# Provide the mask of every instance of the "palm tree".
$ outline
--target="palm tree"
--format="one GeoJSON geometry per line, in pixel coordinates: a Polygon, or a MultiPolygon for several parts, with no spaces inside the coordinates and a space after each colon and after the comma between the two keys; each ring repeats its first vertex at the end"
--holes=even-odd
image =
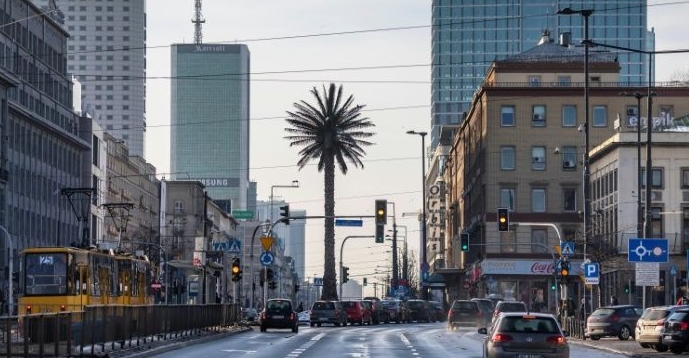
{"type": "Polygon", "coordinates": [[[337,300],[335,261],[334,219],[335,211],[334,187],[335,177],[335,161],[344,175],[348,172],[347,160],[355,166],[363,168],[362,157],[366,154],[362,147],[374,144],[363,139],[375,135],[363,129],[375,126],[368,118],[360,116],[364,105],[353,105],[354,99],[351,95],[345,100],[342,87],[331,83],[327,89],[323,86],[322,94],[314,87],[310,90],[316,100],[315,106],[303,100],[293,103],[296,112],[287,111],[288,116],[286,120],[290,126],[284,129],[291,134],[284,137],[290,141],[290,146],[303,146],[299,153],[298,165],[300,170],[313,160],[318,160],[317,170],[324,173],[324,211],[325,215],[324,226],[324,263],[323,286],[321,300],[337,300]]]}

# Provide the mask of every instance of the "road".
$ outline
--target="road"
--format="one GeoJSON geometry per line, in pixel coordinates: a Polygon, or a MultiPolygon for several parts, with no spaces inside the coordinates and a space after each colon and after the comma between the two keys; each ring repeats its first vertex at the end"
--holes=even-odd
{"type": "MultiPolygon", "coordinates": [[[[400,358],[447,358],[452,357],[481,358],[483,336],[472,329],[462,329],[448,332],[444,323],[433,323],[395,324],[373,326],[315,327],[300,326],[299,332],[295,334],[288,330],[269,329],[267,333],[261,333],[257,330],[236,334],[202,344],[188,345],[183,348],[154,355],[147,355],[147,357],[192,357],[215,358],[241,357],[260,358],[400,358]]],[[[661,354],[649,349],[643,350],[634,341],[622,342],[615,339],[595,341],[581,341],[570,339],[571,358],[583,357],[590,358],[635,357],[657,357],[671,356],[673,354],[661,354]],[[625,349],[637,349],[641,349],[642,355],[625,354],[625,349]],[[615,346],[617,351],[607,349],[611,346],[615,346]]]]}

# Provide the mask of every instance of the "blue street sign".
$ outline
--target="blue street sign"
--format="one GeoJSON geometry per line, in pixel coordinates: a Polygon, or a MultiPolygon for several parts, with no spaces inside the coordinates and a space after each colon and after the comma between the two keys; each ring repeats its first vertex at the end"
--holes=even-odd
{"type": "Polygon", "coordinates": [[[570,256],[574,255],[575,249],[575,244],[572,242],[562,242],[561,245],[561,252],[562,256],[570,256]]]}
{"type": "Polygon", "coordinates": [[[588,284],[599,284],[600,276],[600,271],[599,264],[597,263],[586,263],[588,264],[584,264],[584,273],[585,283],[588,284]]]}
{"type": "Polygon", "coordinates": [[[670,269],[670,274],[673,276],[677,275],[677,269],[675,265],[672,265],[670,269]]]}
{"type": "Polygon", "coordinates": [[[335,219],[335,226],[341,226],[358,227],[362,227],[363,225],[363,220],[355,220],[339,219],[335,219]]]}
{"type": "Polygon", "coordinates": [[[628,262],[666,263],[669,259],[668,244],[668,239],[651,239],[635,238],[633,239],[629,239],[628,258],[628,262]]]}
{"type": "Polygon", "coordinates": [[[274,260],[274,257],[272,253],[268,251],[266,251],[261,254],[259,259],[260,259],[261,264],[265,266],[268,266],[272,264],[274,260]]]}
{"type": "Polygon", "coordinates": [[[230,252],[239,253],[241,252],[241,241],[238,239],[234,238],[230,238],[228,241],[228,249],[226,249],[230,252]]]}

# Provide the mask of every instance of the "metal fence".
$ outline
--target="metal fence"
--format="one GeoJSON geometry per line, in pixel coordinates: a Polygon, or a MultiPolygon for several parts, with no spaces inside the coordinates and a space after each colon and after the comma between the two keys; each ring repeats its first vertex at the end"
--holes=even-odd
{"type": "Polygon", "coordinates": [[[241,322],[241,307],[236,304],[213,304],[209,305],[153,305],[131,306],[89,306],[84,311],[36,314],[19,317],[0,317],[0,356],[7,357],[86,357],[101,355],[105,352],[129,348],[150,343],[154,340],[175,339],[184,336],[196,335],[208,331],[220,331],[241,322]]]}

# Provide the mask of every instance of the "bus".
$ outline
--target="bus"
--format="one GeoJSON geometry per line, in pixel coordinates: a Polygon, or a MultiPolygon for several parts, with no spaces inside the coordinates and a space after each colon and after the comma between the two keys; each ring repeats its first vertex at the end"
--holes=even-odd
{"type": "Polygon", "coordinates": [[[146,257],[137,257],[132,254],[116,253],[112,250],[104,250],[69,247],[37,247],[23,250],[20,254],[18,298],[18,312],[20,316],[39,313],[79,311],[90,305],[137,305],[152,304],[153,298],[148,289],[152,274],[152,265],[146,257]]]}

